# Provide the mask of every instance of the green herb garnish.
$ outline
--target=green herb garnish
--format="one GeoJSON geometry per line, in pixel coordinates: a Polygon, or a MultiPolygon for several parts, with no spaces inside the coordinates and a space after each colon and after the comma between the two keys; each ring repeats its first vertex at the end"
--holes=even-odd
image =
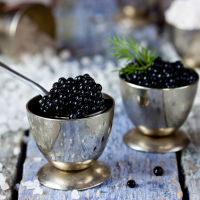
{"type": "Polygon", "coordinates": [[[110,41],[106,43],[113,45],[113,47],[107,51],[114,51],[110,54],[114,57],[119,61],[125,59],[127,60],[125,67],[121,67],[121,69],[119,70],[113,70],[115,71],[119,71],[119,75],[126,74],[130,74],[134,72],[136,70],[146,70],[152,63],[156,58],[155,54],[157,50],[151,51],[149,50],[149,46],[145,46],[147,47],[145,48],[140,45],[142,44],[135,41],[129,36],[128,35],[129,41],[126,40],[124,36],[123,35],[121,39],[119,35],[117,35],[112,38],[107,37],[106,39],[110,41]],[[129,62],[134,59],[136,61],[134,64],[132,63],[127,64],[129,62]]]}

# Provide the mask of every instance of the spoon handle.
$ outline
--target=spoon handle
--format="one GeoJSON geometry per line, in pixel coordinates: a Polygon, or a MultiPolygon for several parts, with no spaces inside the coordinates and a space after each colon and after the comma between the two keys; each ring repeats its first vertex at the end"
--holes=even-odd
{"type": "Polygon", "coordinates": [[[48,95],[49,92],[43,88],[43,87],[31,80],[17,72],[13,70],[1,62],[0,63],[0,70],[7,73],[16,78],[22,81],[33,88],[34,89],[40,94],[43,96],[48,95]]]}

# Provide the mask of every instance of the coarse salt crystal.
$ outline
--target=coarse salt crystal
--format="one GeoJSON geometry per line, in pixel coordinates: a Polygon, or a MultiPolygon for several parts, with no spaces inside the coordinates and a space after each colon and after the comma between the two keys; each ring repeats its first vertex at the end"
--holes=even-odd
{"type": "Polygon", "coordinates": [[[26,186],[31,184],[33,182],[29,181],[25,181],[27,182],[22,182],[22,186],[26,186]]]}
{"type": "Polygon", "coordinates": [[[33,195],[37,194],[41,194],[39,195],[43,194],[43,189],[39,187],[36,187],[33,192],[33,195]]]}
{"type": "Polygon", "coordinates": [[[15,155],[19,155],[20,152],[20,148],[19,147],[15,147],[13,151],[14,156],[15,155]]]}
{"type": "Polygon", "coordinates": [[[6,180],[6,179],[2,173],[0,173],[0,183],[3,182],[7,181],[6,180]]]}
{"type": "Polygon", "coordinates": [[[200,4],[199,0],[176,0],[172,2],[170,6],[165,12],[165,18],[168,23],[173,25],[179,28],[189,30],[200,29],[199,16],[200,18],[200,4]],[[181,13],[180,11],[181,9],[181,13]]]}
{"type": "Polygon", "coordinates": [[[71,193],[71,199],[80,199],[80,196],[77,190],[73,190],[71,193]]]}
{"type": "Polygon", "coordinates": [[[33,157],[34,161],[38,162],[42,160],[42,157],[34,157],[34,159],[33,157]]]}
{"type": "Polygon", "coordinates": [[[2,190],[6,190],[9,189],[9,185],[5,182],[1,183],[1,188],[2,190]]]}
{"type": "Polygon", "coordinates": [[[2,135],[8,132],[9,132],[9,128],[6,124],[2,124],[1,127],[0,131],[0,135],[2,135]]]}
{"type": "Polygon", "coordinates": [[[95,55],[93,59],[94,59],[94,62],[98,63],[102,63],[104,61],[104,57],[102,55],[96,54],[98,55],[95,55]]]}
{"type": "Polygon", "coordinates": [[[35,188],[40,186],[40,184],[37,178],[35,181],[34,179],[34,182],[35,188]]]}
{"type": "Polygon", "coordinates": [[[0,196],[0,200],[4,200],[6,197],[7,196],[1,195],[0,196]]]}
{"type": "Polygon", "coordinates": [[[3,168],[3,164],[1,162],[0,164],[0,172],[2,172],[3,168]]]}
{"type": "Polygon", "coordinates": [[[23,141],[26,145],[28,143],[29,139],[29,137],[28,136],[24,136],[23,139],[23,141]]]}
{"type": "Polygon", "coordinates": [[[32,182],[26,186],[26,189],[35,189],[35,184],[32,182]]]}
{"type": "Polygon", "coordinates": [[[18,182],[14,187],[15,190],[18,191],[19,191],[20,185],[18,182]]]}
{"type": "Polygon", "coordinates": [[[91,61],[92,60],[88,57],[83,57],[80,59],[80,63],[84,66],[90,65],[91,61]]]}
{"type": "Polygon", "coordinates": [[[71,56],[71,52],[68,50],[66,49],[62,51],[61,52],[59,56],[61,60],[66,60],[70,58],[71,56]]]}

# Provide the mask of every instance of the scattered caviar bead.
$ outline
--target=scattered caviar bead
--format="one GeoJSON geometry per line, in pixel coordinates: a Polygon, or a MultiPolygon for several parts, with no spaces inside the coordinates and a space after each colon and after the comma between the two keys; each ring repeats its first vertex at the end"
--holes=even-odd
{"type": "Polygon", "coordinates": [[[135,188],[136,186],[136,182],[134,180],[130,180],[127,182],[127,186],[131,188],[135,188]]]}
{"type": "Polygon", "coordinates": [[[158,176],[162,176],[163,174],[163,169],[160,167],[158,166],[153,169],[155,170],[153,170],[155,175],[158,176]]]}

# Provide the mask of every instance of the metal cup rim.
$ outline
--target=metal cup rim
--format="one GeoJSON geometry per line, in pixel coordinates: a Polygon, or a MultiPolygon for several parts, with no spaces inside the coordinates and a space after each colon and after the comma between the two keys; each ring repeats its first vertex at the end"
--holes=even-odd
{"type": "Polygon", "coordinates": [[[107,94],[102,92],[102,95],[104,95],[104,94],[108,96],[112,101],[113,103],[111,107],[106,111],[100,114],[93,116],[85,118],[77,119],[60,119],[50,118],[44,117],[37,115],[29,110],[28,106],[30,102],[31,101],[35,98],[41,96],[39,95],[38,95],[32,98],[27,102],[26,107],[27,112],[28,112],[33,115],[37,116],[39,118],[51,121],[61,121],[59,122],[66,121],[76,121],[89,119],[97,117],[102,115],[106,113],[108,113],[113,109],[115,105],[115,101],[114,100],[111,96],[107,94]]]}
{"type": "Polygon", "coordinates": [[[145,90],[158,90],[162,91],[177,90],[184,89],[192,86],[198,83],[199,79],[199,77],[198,73],[194,70],[194,72],[195,72],[197,76],[197,80],[193,83],[189,85],[184,86],[175,88],[153,88],[141,86],[128,82],[123,80],[120,75],[118,75],[120,80],[125,83],[131,87],[132,87],[145,90]]]}

